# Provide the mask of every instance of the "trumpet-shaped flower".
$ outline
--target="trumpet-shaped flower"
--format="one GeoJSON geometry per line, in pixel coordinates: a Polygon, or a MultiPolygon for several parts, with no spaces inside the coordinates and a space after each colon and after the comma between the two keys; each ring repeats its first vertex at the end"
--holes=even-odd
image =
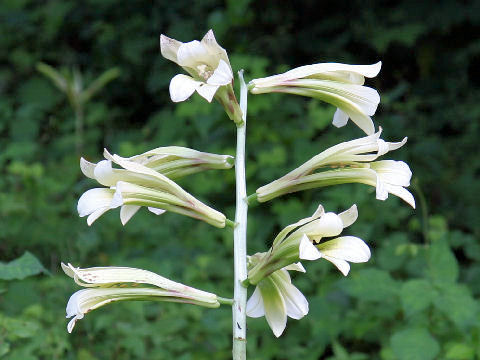
{"type": "Polygon", "coordinates": [[[246,312],[247,316],[255,318],[265,316],[267,321],[275,336],[278,337],[282,334],[286,326],[287,316],[294,319],[300,319],[306,315],[309,311],[308,302],[304,295],[291,283],[291,279],[287,270],[305,271],[300,265],[294,265],[276,271],[260,281],[257,285],[252,295],[247,302],[246,312]]]}
{"type": "Polygon", "coordinates": [[[346,236],[323,241],[324,238],[330,238],[340,235],[344,228],[348,227],[356,221],[358,214],[356,205],[338,215],[332,212],[325,213],[324,208],[320,205],[313,215],[288,226],[281,231],[274,240],[271,249],[265,253],[255,254],[255,263],[248,272],[248,281],[252,284],[257,284],[273,272],[302,260],[314,260],[323,258],[333,263],[344,275],[348,274],[349,266],[347,262],[365,262],[369,260],[370,256],[369,248],[361,239],[350,236],[346,236]]]}
{"type": "Polygon", "coordinates": [[[374,134],[375,128],[370,116],[374,115],[380,100],[377,90],[363,86],[365,77],[373,78],[380,72],[381,62],[370,65],[351,65],[336,63],[324,63],[302,66],[281,74],[253,80],[249,83],[250,93],[257,94],[275,92],[281,92],[316,98],[338,107],[333,119],[333,124],[338,127],[346,125],[349,118],[368,135],[374,134]]]}
{"type": "Polygon", "coordinates": [[[241,122],[241,111],[235,97],[232,86],[233,80],[233,74],[227,53],[217,42],[212,30],[209,30],[201,41],[196,40],[184,43],[168,37],[162,34],[160,38],[161,53],[166,58],[176,63],[184,69],[190,76],[179,74],[172,78],[169,89],[172,101],[177,102],[183,101],[189,98],[195,91],[210,103],[215,96],[225,109],[230,118],[236,122],[241,122]]]}
{"type": "Polygon", "coordinates": [[[62,263],[62,268],[66,274],[74,279],[77,284],[88,288],[75,292],[70,298],[66,308],[67,318],[72,318],[67,327],[68,333],[72,332],[77,320],[82,319],[86,313],[112,302],[127,300],[146,300],[188,303],[213,308],[220,307],[216,294],[206,292],[172,281],[152,272],[140,269],[123,267],[101,267],[80,269],[74,267],[70,264],[66,265],[62,263]]]}
{"type": "Polygon", "coordinates": [[[400,142],[386,142],[380,138],[381,128],[377,133],[361,138],[336,145],[322,152],[281,178],[257,189],[256,193],[258,202],[264,202],[282,195],[302,190],[346,183],[361,183],[376,187],[376,198],[380,200],[386,200],[389,193],[396,195],[415,208],[415,201],[411,193],[404,188],[409,186],[412,174],[407,164],[401,161],[386,160],[375,161],[378,157],[387,153],[388,151],[398,149],[406,143],[407,137],[400,142]],[[333,170],[324,170],[329,167],[333,170]]]}
{"type": "MultiPolygon", "coordinates": [[[[171,179],[178,179],[182,177],[203,171],[213,169],[229,169],[233,167],[234,163],[233,157],[229,155],[221,155],[203,152],[188,148],[176,146],[171,146],[167,147],[161,147],[153,149],[141,154],[126,158],[121,157],[117,155],[119,159],[138,163],[156,171],[171,179]]],[[[89,162],[82,158],[80,165],[83,173],[88,177],[95,179],[95,168],[97,164],[89,162]]],[[[111,159],[112,155],[105,149],[104,154],[107,159],[111,159]]]]}
{"type": "Polygon", "coordinates": [[[154,169],[160,168],[170,174],[178,176],[197,171],[199,167],[183,166],[185,162],[191,162],[196,160],[182,158],[165,163],[161,161],[163,155],[158,153],[155,148],[152,154],[147,153],[128,159],[123,158],[117,155],[111,155],[106,150],[104,154],[106,159],[96,164],[91,163],[81,158],[81,169],[86,176],[96,180],[107,188],[97,188],[89,190],[80,197],[77,208],[80,216],[88,216],[87,222],[90,226],[97,218],[110,209],[121,207],[120,216],[122,223],[126,224],[129,220],[142,206],[146,206],[152,212],[158,215],[166,211],[171,211],[202,220],[217,227],[224,227],[226,222],[225,216],[217,211],[207,206],[195,198],[166,176],[154,169]],[[113,168],[112,163],[119,165],[122,169],[113,168]]]}

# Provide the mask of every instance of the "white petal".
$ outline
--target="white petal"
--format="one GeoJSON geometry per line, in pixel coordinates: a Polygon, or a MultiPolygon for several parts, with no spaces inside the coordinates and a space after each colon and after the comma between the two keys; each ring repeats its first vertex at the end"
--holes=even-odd
{"type": "Polygon", "coordinates": [[[247,316],[254,318],[256,318],[264,316],[265,314],[262,295],[258,287],[256,287],[254,292],[247,302],[246,307],[246,312],[247,316]]]}
{"type": "Polygon", "coordinates": [[[114,186],[119,179],[119,177],[114,173],[114,169],[112,168],[112,164],[110,160],[101,160],[96,166],[94,170],[94,175],[96,180],[101,184],[109,187],[114,186]]]}
{"type": "Polygon", "coordinates": [[[298,263],[291,264],[283,268],[283,269],[291,271],[296,271],[305,273],[306,271],[306,270],[300,262],[296,262],[298,263]]]}
{"type": "Polygon", "coordinates": [[[259,283],[259,287],[262,295],[265,314],[266,319],[275,336],[278,337],[282,334],[286,326],[287,318],[286,307],[284,299],[279,290],[270,278],[266,278],[259,283]]]}
{"type": "Polygon", "coordinates": [[[112,200],[110,204],[110,208],[116,208],[122,206],[124,203],[122,193],[123,189],[123,184],[129,184],[127,183],[119,182],[118,184],[117,182],[116,190],[113,196],[112,200]]]}
{"type": "Polygon", "coordinates": [[[221,47],[217,42],[215,38],[214,34],[212,30],[209,30],[206,34],[201,41],[201,42],[205,47],[212,57],[212,59],[221,59],[225,61],[230,67],[227,53],[224,48],[221,47]]]}
{"type": "Polygon", "coordinates": [[[332,72],[340,72],[340,78],[347,78],[356,83],[363,84],[363,76],[368,77],[375,77],[381,69],[381,62],[377,62],[376,64],[368,65],[352,65],[337,63],[322,63],[303,66],[293,69],[282,74],[272,76],[265,78],[252,80],[253,85],[261,87],[266,86],[274,86],[280,82],[295,79],[309,77],[321,78],[321,74],[326,74],[329,79],[332,72]],[[355,75],[350,76],[351,72],[355,75]]]}
{"type": "Polygon", "coordinates": [[[209,53],[203,44],[196,40],[181,44],[178,49],[177,56],[178,65],[195,68],[197,64],[208,64],[210,55],[209,53]]]}
{"type": "Polygon", "coordinates": [[[376,199],[381,200],[385,200],[389,197],[388,196],[387,184],[382,181],[380,176],[378,175],[377,174],[376,189],[376,199]]]}
{"type": "Polygon", "coordinates": [[[68,333],[72,333],[72,332],[77,320],[80,319],[80,318],[76,316],[70,320],[67,326],[67,329],[68,333]]]}
{"type": "Polygon", "coordinates": [[[102,215],[109,210],[110,210],[110,207],[103,207],[105,208],[100,208],[96,210],[87,217],[87,225],[90,226],[102,215]]]}
{"type": "Polygon", "coordinates": [[[414,210],[416,207],[415,200],[412,194],[406,189],[400,186],[388,185],[387,183],[386,187],[389,193],[390,193],[399,197],[409,204],[414,210]]]}
{"type": "Polygon", "coordinates": [[[178,64],[177,57],[177,53],[179,48],[183,43],[176,40],[168,37],[162,34],[160,37],[160,41],[161,53],[165,58],[170,60],[178,64]]]}
{"type": "Polygon", "coordinates": [[[322,255],[318,250],[311,242],[306,235],[303,235],[303,236],[300,242],[299,249],[299,258],[303,260],[314,260],[318,259],[322,257],[322,255]]]}
{"type": "Polygon", "coordinates": [[[122,225],[125,225],[136,213],[140,208],[140,206],[134,205],[123,205],[120,210],[120,218],[122,225]]]}
{"type": "Polygon", "coordinates": [[[342,221],[343,223],[343,227],[345,228],[351,225],[356,221],[358,217],[358,213],[357,206],[354,204],[352,207],[345,211],[339,214],[338,215],[342,221]]]}
{"type": "Polygon", "coordinates": [[[309,308],[308,302],[304,295],[293,285],[288,283],[282,283],[282,285],[277,284],[277,286],[281,287],[281,291],[284,299],[288,316],[294,319],[300,319],[308,314],[309,308]]]}
{"type": "Polygon", "coordinates": [[[335,127],[339,128],[344,126],[347,124],[349,117],[347,114],[338,108],[337,109],[334,115],[332,123],[335,127]]]}
{"type": "Polygon", "coordinates": [[[229,65],[222,59],[221,59],[218,65],[218,66],[212,75],[208,78],[207,83],[211,85],[226,85],[230,84],[233,78],[233,74],[231,69],[229,65]]]}
{"type": "Polygon", "coordinates": [[[370,259],[371,254],[369,248],[364,241],[359,238],[352,236],[344,236],[326,242],[318,245],[318,249],[324,257],[329,257],[344,260],[351,262],[357,263],[366,262],[370,259]]]}
{"type": "Polygon", "coordinates": [[[82,217],[91,214],[99,209],[107,208],[108,209],[112,200],[114,192],[113,190],[104,188],[95,188],[87,191],[81,196],[76,207],[80,217],[82,217]]]}
{"type": "Polygon", "coordinates": [[[219,87],[219,85],[211,85],[204,83],[196,89],[199,94],[209,102],[211,102],[213,98],[219,87]]]}
{"type": "Polygon", "coordinates": [[[347,276],[349,272],[350,268],[350,266],[348,262],[344,260],[328,256],[324,256],[325,259],[329,261],[333,264],[341,271],[344,276],[347,276]]]}
{"type": "Polygon", "coordinates": [[[371,118],[363,113],[349,112],[348,113],[352,121],[362,130],[368,135],[371,135],[375,133],[375,127],[373,122],[371,118]]]}
{"type": "Polygon", "coordinates": [[[409,186],[412,173],[409,167],[406,163],[402,161],[388,160],[380,160],[382,161],[377,161],[370,164],[371,168],[376,171],[383,181],[389,184],[403,186],[409,186]]]}
{"type": "Polygon", "coordinates": [[[86,160],[82,157],[80,160],[80,167],[83,174],[87,177],[95,180],[94,171],[96,164],[94,163],[92,163],[86,160]]]}
{"type": "Polygon", "coordinates": [[[319,235],[323,237],[330,236],[335,236],[341,233],[344,227],[342,219],[336,214],[332,212],[328,212],[323,215],[320,219],[316,220],[319,235]]]}
{"type": "Polygon", "coordinates": [[[166,210],[152,207],[148,207],[148,210],[156,215],[160,215],[166,212],[166,210]]]}
{"type": "Polygon", "coordinates": [[[171,99],[174,102],[179,102],[183,101],[187,99],[200,87],[202,83],[186,75],[181,74],[177,74],[176,76],[172,78],[169,88],[171,99]]]}

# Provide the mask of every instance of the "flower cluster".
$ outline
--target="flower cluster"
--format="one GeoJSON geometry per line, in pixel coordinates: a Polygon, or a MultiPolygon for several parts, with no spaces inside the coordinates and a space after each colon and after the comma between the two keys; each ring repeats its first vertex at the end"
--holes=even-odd
{"type": "Polygon", "coordinates": [[[247,315],[254,317],[266,316],[267,321],[276,336],[280,336],[285,328],[287,315],[295,319],[303,317],[308,311],[308,303],[302,294],[292,285],[287,270],[305,271],[299,260],[316,260],[322,258],[332,263],[346,276],[351,268],[348,262],[360,263],[368,261],[370,257],[370,250],[363,240],[353,236],[342,236],[324,241],[324,238],[330,238],[340,235],[344,229],[354,223],[358,216],[357,207],[354,205],[349,209],[337,215],[331,212],[325,213],[321,204],[313,215],[288,226],[281,231],[274,240],[271,249],[264,253],[258,253],[250,257],[249,262],[248,282],[257,286],[247,305],[247,315]]]}
{"type": "Polygon", "coordinates": [[[232,167],[232,161],[231,156],[202,153],[191,149],[176,147],[167,148],[158,148],[130,158],[123,158],[117,155],[111,155],[108,151],[104,152],[105,159],[96,164],[89,162],[82,158],[80,162],[80,167],[85,176],[94,179],[105,187],[91,189],[85,192],[79,199],[77,208],[80,216],[88,216],[87,223],[90,225],[103,214],[110,209],[121,207],[120,216],[121,222],[125,225],[142,206],[146,206],[152,212],[158,215],[166,211],[171,211],[202,220],[214,226],[221,228],[225,226],[226,220],[224,215],[202,203],[169,178],[176,178],[210,168],[227,169],[232,167]],[[112,163],[119,165],[120,169],[112,168],[112,163]]]}
{"type": "MultiPolygon", "coordinates": [[[[371,117],[376,111],[381,98],[377,91],[364,85],[365,78],[373,78],[380,72],[380,62],[371,65],[350,65],[335,63],[322,63],[298,67],[284,73],[250,81],[247,89],[253,94],[279,92],[315,98],[337,106],[332,123],[337,127],[345,126],[350,118],[367,136],[336,145],[320,153],[279,179],[257,189],[255,194],[246,199],[256,198],[258,202],[265,202],[285,194],[308,189],[348,183],[361,183],[376,187],[376,199],[385,200],[390,193],[399,197],[415,209],[415,201],[408,189],[412,174],[406,162],[376,159],[405,145],[407,138],[399,142],[387,142],[381,139],[381,127],[377,133],[371,117]]],[[[288,317],[299,320],[309,312],[308,300],[292,283],[289,271],[307,272],[300,261],[324,259],[330,262],[345,276],[350,272],[350,263],[362,263],[370,260],[370,248],[361,238],[341,234],[344,230],[355,222],[358,216],[356,204],[342,213],[325,212],[321,204],[312,215],[286,227],[277,235],[268,251],[248,256],[248,277],[237,265],[244,261],[245,243],[236,241],[241,231],[235,233],[235,243],[242,251],[235,251],[236,273],[243,273],[241,280],[243,285],[256,285],[255,289],[246,306],[246,314],[251,317],[265,317],[275,336],[279,336],[284,332],[288,317]]],[[[172,180],[208,169],[230,169],[233,165],[232,156],[204,153],[190,149],[172,146],[157,148],[142,154],[126,158],[111,154],[105,150],[105,159],[95,164],[82,158],[80,164],[83,173],[104,186],[86,191],[78,201],[79,216],[86,216],[89,225],[108,210],[119,207],[121,223],[126,224],[142,205],[157,215],[170,211],[196,218],[220,228],[232,223],[221,213],[200,202],[172,180]]],[[[67,304],[67,318],[74,317],[67,326],[70,333],[77,320],[83,318],[85,313],[111,302],[125,300],[151,300],[189,303],[209,307],[218,307],[220,302],[232,304],[233,300],[220,298],[215,295],[177,283],[145,270],[115,267],[80,269],[62,264],[64,271],[80,285],[87,288],[74,293],[67,304]]],[[[169,88],[171,100],[175,102],[186,101],[195,91],[209,102],[215,98],[224,108],[227,114],[243,131],[238,137],[241,150],[244,144],[244,131],[247,88],[240,71],[242,107],[237,102],[233,88],[233,73],[227,53],[218,43],[210,29],[201,41],[193,40],[186,44],[161,34],[160,43],[162,55],[182,67],[189,75],[178,74],[172,78],[169,88]]],[[[244,162],[244,153],[239,151],[238,161],[241,166],[244,162]]],[[[239,188],[238,199],[243,198],[243,190],[239,188]]],[[[241,215],[238,223],[247,227],[241,215]]]]}

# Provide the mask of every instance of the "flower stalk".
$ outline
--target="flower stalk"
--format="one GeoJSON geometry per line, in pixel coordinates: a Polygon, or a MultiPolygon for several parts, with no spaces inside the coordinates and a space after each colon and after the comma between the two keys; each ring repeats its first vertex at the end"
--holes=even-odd
{"type": "Polygon", "coordinates": [[[246,121],[247,105],[247,88],[243,78],[243,71],[239,71],[238,75],[240,83],[240,106],[243,116],[242,123],[237,124],[237,145],[235,161],[236,185],[236,210],[235,221],[238,225],[234,228],[234,302],[232,308],[233,347],[232,352],[234,360],[242,360],[246,359],[246,314],[247,288],[242,284],[247,278],[247,261],[246,242],[247,220],[248,205],[246,201],[245,158],[246,121]]]}

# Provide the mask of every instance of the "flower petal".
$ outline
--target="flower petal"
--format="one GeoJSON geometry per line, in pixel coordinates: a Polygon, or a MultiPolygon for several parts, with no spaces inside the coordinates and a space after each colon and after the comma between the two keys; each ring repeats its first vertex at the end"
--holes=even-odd
{"type": "Polygon", "coordinates": [[[172,78],[169,88],[171,100],[174,102],[179,102],[183,101],[187,99],[200,87],[202,83],[193,79],[189,76],[181,74],[178,74],[172,78]]]}
{"type": "Polygon", "coordinates": [[[142,206],[132,205],[123,205],[120,210],[120,218],[122,225],[125,225],[136,213],[140,208],[142,206]]]}
{"type": "Polygon", "coordinates": [[[318,259],[322,257],[322,255],[315,246],[314,246],[306,235],[303,235],[303,236],[300,241],[299,250],[299,258],[303,260],[314,260],[318,259]]]}
{"type": "Polygon", "coordinates": [[[166,210],[152,207],[148,207],[148,210],[156,215],[160,215],[166,212],[166,210]]]}
{"type": "Polygon", "coordinates": [[[324,258],[333,264],[341,271],[344,276],[347,276],[349,272],[350,268],[350,266],[348,262],[344,260],[328,256],[324,256],[324,258]]]}
{"type": "Polygon", "coordinates": [[[386,184],[386,188],[388,192],[392,194],[397,196],[409,204],[414,210],[416,207],[415,200],[412,194],[406,189],[400,186],[398,186],[386,184]]]}
{"type": "Polygon", "coordinates": [[[277,283],[276,285],[279,287],[284,299],[286,307],[287,315],[292,318],[297,320],[302,318],[308,314],[309,309],[309,305],[307,300],[303,294],[293,285],[289,283],[282,282],[281,284],[277,283]]]}
{"type": "Polygon", "coordinates": [[[117,176],[115,173],[110,160],[102,160],[95,166],[94,173],[95,179],[102,185],[110,187],[115,185],[121,178],[121,176],[117,176]]]}
{"type": "Polygon", "coordinates": [[[207,83],[207,84],[214,85],[219,85],[221,86],[230,84],[233,78],[233,74],[231,69],[229,65],[222,59],[219,62],[218,66],[215,70],[213,74],[208,78],[207,83]]]}
{"type": "Polygon", "coordinates": [[[184,43],[168,37],[162,34],[161,33],[160,40],[160,44],[161,52],[162,56],[178,64],[177,55],[179,47],[184,43]]]}
{"type": "Polygon", "coordinates": [[[80,218],[91,214],[97,210],[105,208],[108,210],[110,207],[114,192],[113,190],[105,188],[95,188],[89,190],[82,194],[78,202],[77,208],[80,218]]]}
{"type": "Polygon", "coordinates": [[[181,44],[178,49],[177,56],[178,65],[182,66],[194,68],[199,64],[209,64],[210,55],[204,45],[197,40],[194,40],[189,42],[181,44]]]}
{"type": "Polygon", "coordinates": [[[344,126],[348,123],[349,115],[344,112],[340,109],[338,107],[334,115],[332,123],[335,127],[339,128],[344,126]]]}
{"type": "Polygon", "coordinates": [[[96,164],[88,161],[81,157],[80,162],[80,167],[83,174],[87,177],[95,180],[94,171],[96,164]]]}
{"type": "Polygon", "coordinates": [[[343,212],[337,215],[339,216],[343,223],[343,227],[345,228],[351,225],[357,220],[358,216],[358,210],[356,205],[355,203],[352,207],[343,212]]]}
{"type": "Polygon", "coordinates": [[[370,165],[371,168],[376,171],[383,181],[389,184],[401,186],[409,186],[412,173],[409,167],[406,163],[402,161],[388,160],[383,160],[379,161],[373,162],[370,165]]]}
{"type": "Polygon", "coordinates": [[[210,54],[215,58],[219,58],[226,62],[230,67],[230,65],[228,57],[226,50],[219,45],[216,40],[214,34],[212,30],[209,30],[206,34],[201,41],[201,42],[205,47],[210,54]]]}
{"type": "Polygon", "coordinates": [[[298,262],[289,265],[283,268],[283,269],[291,271],[296,271],[305,273],[306,271],[306,270],[300,262],[298,262]]]}
{"type": "Polygon", "coordinates": [[[270,278],[266,278],[260,282],[257,286],[260,290],[263,300],[265,315],[267,321],[275,336],[278,337],[282,334],[286,326],[287,319],[286,306],[283,298],[279,290],[270,278]]]}
{"type": "Polygon", "coordinates": [[[213,98],[219,87],[219,85],[211,85],[204,83],[196,89],[200,96],[204,98],[209,102],[211,102],[213,98]]]}
{"type": "Polygon", "coordinates": [[[351,262],[357,263],[366,262],[370,259],[371,254],[369,248],[364,241],[359,238],[352,236],[344,236],[328,241],[317,246],[322,255],[326,257],[326,256],[344,260],[351,262]]]}
{"type": "Polygon", "coordinates": [[[254,318],[256,318],[264,316],[265,314],[262,295],[257,285],[254,292],[247,302],[246,307],[246,312],[247,316],[254,318]]]}

